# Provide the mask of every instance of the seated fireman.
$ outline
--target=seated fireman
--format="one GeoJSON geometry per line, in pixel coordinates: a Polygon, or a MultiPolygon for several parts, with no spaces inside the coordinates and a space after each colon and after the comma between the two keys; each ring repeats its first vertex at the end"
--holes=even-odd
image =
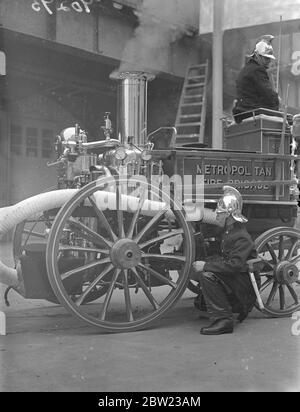
{"type": "Polygon", "coordinates": [[[194,272],[191,276],[193,280],[199,281],[208,313],[212,321],[210,326],[201,328],[200,334],[215,335],[233,332],[233,312],[239,313],[238,319],[241,323],[252,309],[256,300],[256,296],[248,273],[247,259],[252,259],[256,257],[256,253],[252,239],[246,229],[245,224],[248,220],[241,214],[242,208],[242,198],[238,190],[230,186],[223,186],[224,194],[218,202],[216,211],[217,215],[217,223],[223,228],[221,238],[221,246],[220,255],[206,261],[197,261],[193,263],[194,272]]]}
{"type": "Polygon", "coordinates": [[[240,72],[236,81],[236,88],[237,98],[232,111],[235,119],[236,123],[240,123],[245,118],[252,116],[252,113],[243,113],[256,109],[263,108],[276,111],[279,111],[279,100],[278,93],[274,90],[267,71],[272,60],[274,61],[275,59],[271,42],[274,36],[268,35],[262,37],[260,41],[258,41],[253,52],[240,72]]]}

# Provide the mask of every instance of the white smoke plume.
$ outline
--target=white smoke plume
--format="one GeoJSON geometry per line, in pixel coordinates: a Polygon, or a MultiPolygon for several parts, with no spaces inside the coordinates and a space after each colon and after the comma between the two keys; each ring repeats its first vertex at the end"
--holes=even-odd
{"type": "Polygon", "coordinates": [[[166,56],[169,52],[170,43],[174,42],[188,33],[191,33],[191,27],[195,27],[199,5],[198,0],[143,0],[141,7],[137,10],[137,14],[139,21],[139,25],[135,31],[133,37],[126,45],[124,51],[121,65],[118,71],[147,71],[154,72],[153,66],[155,67],[159,66],[160,62],[166,61],[166,56]]]}
{"type": "MultiPolygon", "coordinates": [[[[300,18],[300,0],[221,0],[224,8],[223,23],[223,30],[235,28],[253,26],[275,22],[279,22],[281,15],[284,21],[298,19],[300,18]]],[[[199,0],[200,4],[200,34],[212,32],[213,28],[213,0],[199,0]]]]}

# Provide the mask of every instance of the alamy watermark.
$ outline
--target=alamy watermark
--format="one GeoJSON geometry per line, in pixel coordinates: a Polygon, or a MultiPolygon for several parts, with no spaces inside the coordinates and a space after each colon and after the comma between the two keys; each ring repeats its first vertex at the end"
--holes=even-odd
{"type": "Polygon", "coordinates": [[[125,176],[112,177],[98,180],[96,185],[99,190],[94,193],[94,197],[98,208],[102,210],[116,210],[118,209],[130,212],[134,212],[139,208],[144,215],[154,215],[162,210],[171,211],[175,211],[179,210],[184,211],[187,220],[199,220],[203,217],[204,203],[204,175],[198,175],[194,176],[190,175],[174,175],[170,177],[166,175],[159,175],[145,176],[139,175],[129,176],[125,176]]]}
{"type": "Polygon", "coordinates": [[[299,336],[300,334],[300,311],[299,311],[292,313],[292,318],[294,321],[291,328],[291,332],[293,336],[299,336]]]}

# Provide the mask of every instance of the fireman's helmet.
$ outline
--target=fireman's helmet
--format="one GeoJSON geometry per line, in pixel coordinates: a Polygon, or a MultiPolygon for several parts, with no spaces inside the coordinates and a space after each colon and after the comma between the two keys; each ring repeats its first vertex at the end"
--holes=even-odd
{"type": "Polygon", "coordinates": [[[223,188],[224,194],[219,200],[217,204],[216,213],[221,213],[225,212],[232,216],[237,222],[244,223],[248,221],[242,214],[242,209],[243,203],[241,194],[238,190],[230,186],[224,186],[223,188]]]}
{"type": "Polygon", "coordinates": [[[273,48],[271,45],[271,44],[266,43],[266,41],[262,40],[257,43],[255,47],[254,54],[261,56],[266,57],[270,59],[275,60],[275,58],[273,48]]]}
{"type": "Polygon", "coordinates": [[[263,41],[268,44],[271,45],[272,40],[273,42],[274,37],[273,35],[265,34],[267,35],[263,35],[257,40],[256,44],[261,41],[263,41]]]}

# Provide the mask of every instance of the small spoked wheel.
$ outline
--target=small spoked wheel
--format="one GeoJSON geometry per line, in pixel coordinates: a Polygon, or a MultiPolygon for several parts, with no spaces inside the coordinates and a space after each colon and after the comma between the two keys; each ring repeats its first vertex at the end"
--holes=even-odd
{"type": "Polygon", "coordinates": [[[178,300],[185,290],[189,277],[189,270],[194,257],[194,243],[191,230],[181,207],[167,195],[154,186],[149,185],[146,180],[138,178],[122,178],[104,177],[87,185],[59,210],[49,236],[46,257],[48,276],[52,287],[60,303],[80,319],[105,331],[112,332],[127,332],[150,327],[178,300]],[[98,297],[88,304],[90,295],[98,297]]]}
{"type": "Polygon", "coordinates": [[[260,271],[260,275],[261,283],[260,292],[264,306],[264,312],[275,317],[285,317],[300,309],[300,278],[299,274],[300,264],[300,231],[292,228],[284,227],[269,230],[258,237],[255,242],[258,254],[263,261],[262,267],[260,271]]]}

